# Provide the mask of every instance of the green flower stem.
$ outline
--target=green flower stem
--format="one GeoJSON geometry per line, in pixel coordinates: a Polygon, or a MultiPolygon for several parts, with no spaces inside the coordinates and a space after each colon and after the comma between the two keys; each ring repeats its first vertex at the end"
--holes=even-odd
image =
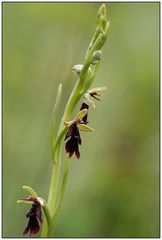
{"type": "MultiPolygon", "coordinates": [[[[83,95],[88,89],[92,83],[92,81],[90,81],[90,76],[88,70],[91,63],[91,60],[94,52],[100,44],[100,42],[102,39],[102,35],[103,34],[99,35],[95,42],[93,47],[89,51],[87,59],[84,65],[79,79],[74,88],[70,98],[68,102],[61,122],[59,131],[58,135],[56,139],[55,148],[56,149],[61,141],[66,131],[66,129],[64,126],[64,121],[68,119],[74,109],[74,108],[80,99],[83,95]],[[88,74],[89,78],[89,79],[85,79],[88,74]],[[85,81],[87,84],[88,85],[84,85],[85,81]],[[87,81],[85,80],[89,80],[87,81]],[[84,88],[82,87],[84,86],[84,88]]],[[[92,77],[91,79],[92,80],[92,77]]],[[[94,81],[94,78],[93,79],[94,81]]]]}
{"type": "Polygon", "coordinates": [[[85,82],[85,86],[84,87],[85,89],[89,89],[91,86],[98,72],[100,64],[100,62],[98,62],[95,66],[91,74],[90,78],[88,82],[85,82]]]}
{"type": "MultiPolygon", "coordinates": [[[[97,25],[94,35],[91,41],[87,51],[84,65],[80,74],[80,76],[74,87],[65,109],[59,128],[56,138],[53,134],[50,141],[53,141],[52,148],[53,157],[52,174],[49,193],[48,202],[48,209],[51,214],[52,218],[49,225],[49,220],[43,224],[42,237],[53,236],[57,218],[62,204],[63,197],[65,190],[67,182],[69,168],[69,164],[70,160],[66,159],[65,160],[64,172],[62,180],[61,188],[59,194],[59,189],[61,178],[60,180],[61,164],[61,160],[60,158],[62,141],[67,129],[64,125],[64,121],[68,121],[75,107],[81,98],[91,85],[95,77],[99,67],[99,64],[96,64],[92,72],[90,66],[92,63],[92,58],[96,51],[101,49],[106,39],[108,30],[109,24],[106,19],[106,10],[105,5],[102,5],[98,12],[97,25]]],[[[56,101],[56,105],[54,109],[53,121],[52,124],[55,124],[55,115],[59,107],[58,107],[61,97],[61,90],[58,90],[58,96],[56,101]]],[[[54,126],[51,129],[53,132],[54,126]]]]}
{"type": "MultiPolygon", "coordinates": [[[[55,152],[55,159],[57,159],[57,163],[55,162],[53,162],[52,171],[51,181],[50,185],[50,189],[48,199],[48,208],[51,214],[52,217],[54,213],[54,210],[56,203],[58,195],[59,182],[61,166],[61,161],[59,161],[60,155],[60,151],[61,145],[59,145],[59,146],[55,152]]],[[[47,221],[45,221],[43,225],[41,236],[42,237],[47,237],[48,227],[49,225],[47,221]]]]}
{"type": "Polygon", "coordinates": [[[49,224],[48,237],[52,237],[54,233],[57,219],[59,214],[60,208],[61,210],[62,202],[63,198],[67,183],[69,171],[70,161],[69,157],[66,157],[65,161],[64,170],[64,174],[63,176],[61,189],[59,198],[56,210],[55,211],[54,215],[51,221],[51,222],[50,226],[49,224]]]}
{"type": "Polygon", "coordinates": [[[44,204],[46,205],[42,207],[45,215],[46,217],[47,224],[50,225],[51,220],[51,216],[50,215],[49,210],[46,204],[44,204]]]}

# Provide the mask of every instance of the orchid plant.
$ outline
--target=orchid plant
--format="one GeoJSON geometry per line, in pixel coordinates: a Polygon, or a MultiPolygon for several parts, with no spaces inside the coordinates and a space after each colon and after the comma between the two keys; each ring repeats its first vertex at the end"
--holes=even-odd
{"type": "Polygon", "coordinates": [[[106,90],[106,87],[99,87],[91,89],[90,88],[98,71],[102,54],[102,48],[107,38],[110,23],[107,21],[106,12],[106,8],[104,4],[102,4],[97,13],[97,25],[93,36],[86,53],[85,61],[83,65],[79,64],[74,66],[71,70],[77,75],[77,80],[65,108],[58,130],[56,128],[57,117],[61,100],[62,90],[62,84],[59,85],[51,122],[51,133],[50,137],[52,165],[52,173],[49,191],[48,201],[47,202],[36,194],[36,193],[30,186],[23,186],[23,188],[29,192],[29,197],[17,201],[20,203],[27,203],[32,205],[26,216],[29,220],[27,226],[22,234],[27,234],[34,235],[40,231],[40,224],[43,224],[41,237],[53,237],[59,213],[62,203],[67,182],[70,163],[70,159],[74,154],[79,160],[80,156],[79,146],[82,142],[80,134],[80,131],[87,132],[92,132],[95,130],[88,125],[88,112],[90,108],[94,109],[95,107],[94,99],[101,100],[98,98],[100,91],[106,90]],[[73,120],[69,120],[73,112],[73,111],[80,99],[82,99],[80,110],[73,120]],[[65,160],[61,158],[61,151],[63,142],[65,146],[66,156],[65,160]],[[64,168],[63,177],[61,174],[61,168],[64,164],[64,168]],[[43,222],[42,211],[43,210],[45,217],[43,222]]]}

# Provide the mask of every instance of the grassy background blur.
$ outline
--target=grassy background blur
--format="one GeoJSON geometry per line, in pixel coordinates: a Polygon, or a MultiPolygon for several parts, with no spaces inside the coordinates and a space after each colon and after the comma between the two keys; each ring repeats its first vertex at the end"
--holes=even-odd
{"type": "MultiPolygon", "coordinates": [[[[69,181],[58,223],[56,233],[56,237],[159,237],[159,231],[159,3],[107,3],[108,17],[111,23],[108,39],[104,48],[101,67],[93,86],[107,86],[108,90],[101,95],[102,101],[96,103],[96,110],[89,113],[90,126],[95,127],[95,132],[90,134],[82,134],[81,159],[72,158],[69,181]]],[[[86,50],[95,28],[96,14],[100,3],[3,3],[3,237],[22,237],[22,233],[27,223],[25,216],[30,206],[16,204],[16,200],[26,196],[26,192],[21,189],[22,184],[32,186],[43,198],[47,198],[51,169],[49,142],[49,134],[50,120],[57,89],[59,82],[63,84],[63,98],[60,110],[62,112],[76,79],[71,70],[73,65],[83,63],[86,50]]]]}

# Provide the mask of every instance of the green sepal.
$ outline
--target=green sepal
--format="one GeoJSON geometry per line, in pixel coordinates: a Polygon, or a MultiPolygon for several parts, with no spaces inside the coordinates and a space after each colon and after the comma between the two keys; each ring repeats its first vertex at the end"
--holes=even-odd
{"type": "Polygon", "coordinates": [[[78,129],[82,131],[89,132],[93,132],[94,130],[94,129],[84,124],[80,124],[79,126],[78,124],[78,129]]]}
{"type": "Polygon", "coordinates": [[[37,194],[36,193],[31,187],[27,186],[23,186],[22,188],[26,190],[30,193],[32,197],[37,198],[38,198],[37,194]]]}
{"type": "Polygon", "coordinates": [[[77,115],[76,114],[75,121],[80,120],[87,114],[88,110],[86,109],[81,110],[77,115]]]}
{"type": "Polygon", "coordinates": [[[95,105],[92,99],[92,98],[88,92],[83,95],[83,100],[85,103],[93,108],[95,108],[95,105]]]}
{"type": "Polygon", "coordinates": [[[108,89],[104,86],[105,87],[101,87],[93,88],[89,90],[88,89],[88,93],[100,92],[101,91],[107,90],[108,89]]]}

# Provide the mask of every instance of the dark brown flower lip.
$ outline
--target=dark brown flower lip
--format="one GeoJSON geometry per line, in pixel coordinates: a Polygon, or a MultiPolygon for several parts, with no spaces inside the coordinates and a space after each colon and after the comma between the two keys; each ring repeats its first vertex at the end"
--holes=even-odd
{"type": "Polygon", "coordinates": [[[36,216],[35,215],[31,215],[33,216],[30,216],[28,224],[23,233],[23,235],[29,234],[28,233],[29,231],[30,236],[33,235],[34,235],[39,232],[40,228],[39,223],[36,216]]]}
{"type": "Polygon", "coordinates": [[[78,120],[74,122],[69,128],[65,136],[65,140],[69,138],[70,137],[75,137],[77,139],[78,137],[80,143],[81,140],[80,135],[77,125],[78,124],[81,122],[79,120],[79,123],[77,122],[78,120]]]}
{"type": "Polygon", "coordinates": [[[70,158],[73,156],[74,152],[75,154],[78,159],[80,158],[79,145],[80,144],[82,143],[75,138],[76,137],[71,137],[66,143],[65,147],[66,151],[69,155],[69,159],[70,158]]]}
{"type": "Polygon", "coordinates": [[[39,227],[39,222],[41,223],[43,222],[42,217],[41,205],[37,202],[37,203],[32,204],[32,206],[28,213],[26,215],[27,218],[29,218],[28,224],[23,233],[23,235],[27,234],[29,231],[30,235],[32,235],[37,234],[35,233],[39,232],[40,226],[39,227]]]}
{"type": "Polygon", "coordinates": [[[75,153],[75,154],[78,159],[80,158],[79,145],[81,145],[82,140],[81,139],[80,134],[78,129],[77,124],[75,121],[69,128],[65,136],[65,140],[67,140],[68,138],[68,140],[65,145],[66,154],[67,153],[68,153],[70,158],[72,157],[74,153],[75,153]]]}

